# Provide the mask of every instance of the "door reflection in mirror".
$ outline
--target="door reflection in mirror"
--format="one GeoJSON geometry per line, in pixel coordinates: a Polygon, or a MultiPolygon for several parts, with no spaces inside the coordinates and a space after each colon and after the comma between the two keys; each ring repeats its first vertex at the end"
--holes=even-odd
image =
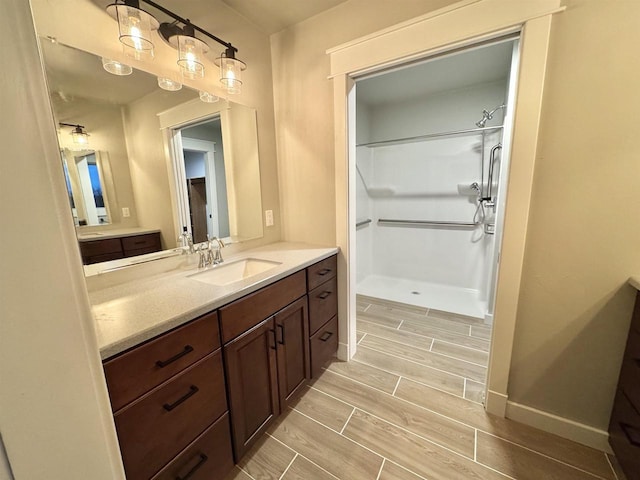
{"type": "Polygon", "coordinates": [[[181,129],[177,132],[181,137],[182,151],[186,186],[188,198],[189,219],[194,242],[202,242],[207,240],[207,236],[212,237],[224,238],[230,236],[225,167],[224,150],[222,140],[222,131],[220,117],[216,116],[204,122],[181,129]]]}

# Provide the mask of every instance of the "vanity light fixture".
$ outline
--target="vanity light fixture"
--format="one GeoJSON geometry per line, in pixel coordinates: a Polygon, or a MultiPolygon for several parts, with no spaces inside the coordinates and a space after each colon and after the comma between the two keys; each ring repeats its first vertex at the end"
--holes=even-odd
{"type": "Polygon", "coordinates": [[[203,78],[205,69],[204,56],[210,48],[206,43],[195,36],[197,32],[224,46],[225,50],[215,63],[220,67],[220,81],[229,94],[237,94],[241,92],[241,72],[246,68],[246,64],[235,57],[238,51],[232,44],[221,39],[151,0],[117,0],[114,4],[108,6],[107,11],[120,22],[121,16],[124,20],[124,26],[120,26],[120,41],[128,48],[133,49],[135,58],[140,59],[140,52],[149,50],[153,53],[153,44],[150,39],[151,31],[157,29],[160,36],[170,45],[178,50],[178,64],[183,77],[189,79],[196,79],[203,78]],[[160,23],[147,12],[138,7],[143,3],[171,17],[174,21],[160,23]],[[149,27],[148,38],[146,27],[147,23],[149,27]],[[144,24],[145,30],[141,29],[144,24]]]}
{"type": "Polygon", "coordinates": [[[70,133],[72,137],[74,143],[80,145],[88,145],[88,140],[89,134],[84,131],[85,126],[74,124],[64,123],[60,122],[59,125],[64,126],[73,127],[73,129],[70,133]]]}
{"type": "Polygon", "coordinates": [[[199,96],[200,100],[206,103],[214,103],[218,101],[219,101],[219,97],[215,95],[205,91],[199,91],[199,96]]]}
{"type": "Polygon", "coordinates": [[[118,21],[119,29],[119,39],[122,44],[125,55],[132,57],[138,60],[147,58],[152,59],[154,55],[154,45],[151,38],[151,32],[158,29],[159,23],[153,16],[144,10],[140,9],[139,0],[124,0],[124,3],[116,3],[109,5],[106,9],[108,14],[118,21]]]}
{"type": "Polygon", "coordinates": [[[122,63],[115,60],[102,57],[102,64],[104,69],[108,72],[115,75],[122,76],[130,75],[133,71],[131,66],[122,63]]]}
{"type": "Polygon", "coordinates": [[[157,77],[158,85],[160,88],[169,91],[179,91],[182,87],[182,83],[174,79],[167,77],[157,77]]]}
{"type": "Polygon", "coordinates": [[[242,81],[241,72],[246,69],[246,64],[243,62],[235,58],[235,50],[228,48],[214,61],[220,68],[220,81],[226,89],[229,94],[240,94],[241,92],[242,81]]]}

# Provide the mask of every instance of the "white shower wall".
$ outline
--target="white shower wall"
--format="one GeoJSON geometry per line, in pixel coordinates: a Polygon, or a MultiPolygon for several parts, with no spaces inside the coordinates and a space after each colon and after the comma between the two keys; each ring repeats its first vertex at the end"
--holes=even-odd
{"type": "MultiPolygon", "coordinates": [[[[364,181],[356,175],[357,221],[369,218],[374,220],[368,227],[358,227],[356,237],[357,259],[357,283],[369,292],[380,290],[380,278],[403,289],[422,290],[433,285],[436,298],[452,298],[446,304],[455,303],[455,295],[474,300],[475,306],[457,308],[460,313],[482,316],[488,291],[487,278],[492,259],[493,237],[483,233],[482,228],[464,229],[433,227],[422,228],[378,225],[377,219],[418,220],[472,222],[476,207],[475,195],[460,194],[458,184],[480,183],[481,171],[480,152],[482,135],[468,136],[444,137],[423,141],[378,147],[358,146],[356,161],[364,181]]],[[[484,109],[492,109],[504,102],[507,79],[460,90],[451,91],[409,103],[357,107],[358,144],[425,134],[474,128],[484,109]]],[[[485,164],[491,147],[500,141],[500,132],[485,136],[485,164]]],[[[500,111],[486,126],[502,124],[502,115],[500,111]]],[[[414,297],[418,304],[429,299],[414,297]]],[[[432,308],[444,308],[444,304],[437,304],[432,308]]]]}

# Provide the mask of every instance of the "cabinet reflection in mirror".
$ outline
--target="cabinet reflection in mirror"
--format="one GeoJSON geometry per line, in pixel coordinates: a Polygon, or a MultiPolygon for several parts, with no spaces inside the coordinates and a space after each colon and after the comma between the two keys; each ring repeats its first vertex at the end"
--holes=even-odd
{"type": "Polygon", "coordinates": [[[104,173],[109,170],[108,156],[106,152],[98,152],[91,150],[77,150],[63,149],[61,152],[67,190],[74,220],[75,226],[87,226],[105,225],[110,223],[110,209],[106,184],[108,178],[111,185],[109,190],[113,190],[110,175],[104,173]]]}
{"type": "Polygon", "coordinates": [[[224,100],[209,105],[199,101],[197,92],[187,88],[172,92],[160,89],[156,77],[139,70],[126,77],[111,75],[103,69],[101,59],[89,53],[41,38],[41,47],[56,125],[61,124],[58,135],[71,207],[78,234],[83,243],[96,241],[101,238],[160,232],[162,248],[171,250],[177,246],[177,237],[185,225],[192,230],[197,242],[205,240],[207,234],[235,242],[262,236],[260,173],[257,139],[256,113],[254,109],[224,100]],[[85,145],[76,145],[73,133],[80,124],[86,132],[85,145]],[[181,118],[167,116],[170,111],[179,114],[181,118]],[[179,148],[173,145],[174,140],[179,141],[179,148]]]}

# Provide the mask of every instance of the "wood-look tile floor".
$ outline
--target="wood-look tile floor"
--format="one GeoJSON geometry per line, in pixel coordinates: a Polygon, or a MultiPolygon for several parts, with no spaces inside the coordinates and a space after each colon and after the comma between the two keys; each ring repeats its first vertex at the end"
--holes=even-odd
{"type": "Polygon", "coordinates": [[[491,330],[476,319],[365,297],[357,296],[358,351],[351,362],[333,361],[321,376],[306,388],[290,409],[283,414],[229,476],[227,480],[420,480],[507,479],[537,480],[586,479],[622,480],[614,471],[615,460],[601,452],[509,420],[487,415],[482,404],[491,330]]]}

